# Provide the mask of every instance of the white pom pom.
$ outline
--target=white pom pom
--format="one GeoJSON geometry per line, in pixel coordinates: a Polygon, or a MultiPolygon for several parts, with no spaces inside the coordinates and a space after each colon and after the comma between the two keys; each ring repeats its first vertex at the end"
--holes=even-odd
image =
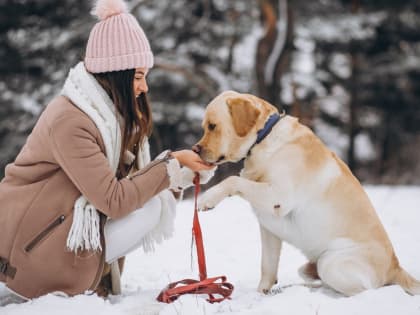
{"type": "Polygon", "coordinates": [[[100,20],[104,20],[111,16],[116,15],[122,13],[126,13],[128,12],[127,5],[123,0],[97,0],[95,5],[92,11],[91,10],[91,14],[97,16],[100,20]]]}

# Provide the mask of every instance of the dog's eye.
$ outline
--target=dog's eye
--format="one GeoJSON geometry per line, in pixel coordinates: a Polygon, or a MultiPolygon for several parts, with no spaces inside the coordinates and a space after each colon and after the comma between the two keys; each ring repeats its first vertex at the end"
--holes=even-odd
{"type": "Polygon", "coordinates": [[[212,131],[216,128],[216,124],[209,123],[208,125],[208,129],[211,131],[212,131]]]}

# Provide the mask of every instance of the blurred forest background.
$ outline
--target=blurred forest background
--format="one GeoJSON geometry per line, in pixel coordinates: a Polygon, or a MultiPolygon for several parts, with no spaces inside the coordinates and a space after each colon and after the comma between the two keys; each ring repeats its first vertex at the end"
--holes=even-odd
{"type": "MultiPolygon", "coordinates": [[[[129,0],[130,10],[138,19],[148,36],[155,54],[155,66],[148,76],[151,103],[153,108],[155,125],[152,141],[152,156],[165,148],[176,149],[190,147],[201,137],[201,120],[206,104],[221,91],[229,89],[256,94],[297,117],[319,135],[328,146],[347,162],[361,182],[372,184],[420,184],[420,104],[420,0],[313,0],[129,0]]],[[[64,0],[0,0],[0,179],[7,163],[13,161],[46,104],[59,93],[69,69],[82,59],[89,32],[96,20],[90,14],[92,1],[64,0]]],[[[238,166],[229,165],[221,168],[220,176],[237,170],[238,166]]]]}

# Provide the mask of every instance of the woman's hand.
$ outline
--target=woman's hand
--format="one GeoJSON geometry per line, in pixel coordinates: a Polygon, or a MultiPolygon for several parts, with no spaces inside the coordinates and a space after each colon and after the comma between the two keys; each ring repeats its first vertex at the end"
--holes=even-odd
{"type": "Polygon", "coordinates": [[[172,156],[177,159],[179,163],[183,166],[190,168],[192,171],[196,172],[206,170],[210,170],[214,168],[215,166],[206,162],[200,158],[200,156],[196,153],[191,150],[181,150],[179,151],[175,151],[171,153],[172,156]]]}

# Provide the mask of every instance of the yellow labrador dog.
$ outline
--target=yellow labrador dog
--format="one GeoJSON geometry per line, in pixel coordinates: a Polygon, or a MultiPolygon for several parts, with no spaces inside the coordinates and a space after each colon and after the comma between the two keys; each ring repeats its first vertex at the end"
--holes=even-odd
{"type": "Polygon", "coordinates": [[[280,251],[284,240],[301,250],[308,259],[308,263],[300,268],[300,273],[307,278],[320,279],[327,285],[348,297],[364,290],[391,284],[398,284],[411,294],[420,294],[420,283],[401,268],[390,241],[373,207],[361,185],[342,160],[332,153],[310,129],[300,124],[296,118],[279,114],[276,108],[265,101],[252,95],[226,91],[211,101],[206,110],[203,123],[204,135],[194,148],[206,162],[217,164],[245,160],[240,176],[231,176],[204,193],[199,200],[199,210],[208,210],[214,207],[227,196],[238,195],[249,201],[253,208],[260,225],[262,246],[261,279],[257,290],[266,294],[276,282],[280,251]]]}

